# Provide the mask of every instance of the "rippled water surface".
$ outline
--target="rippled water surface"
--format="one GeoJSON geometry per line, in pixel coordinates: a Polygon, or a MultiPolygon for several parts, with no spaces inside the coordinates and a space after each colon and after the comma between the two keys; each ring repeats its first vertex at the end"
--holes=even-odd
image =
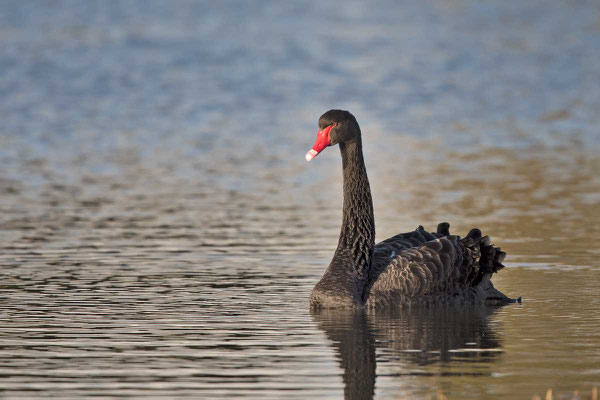
{"type": "Polygon", "coordinates": [[[347,3],[324,2],[3,1],[0,5],[0,333],[0,395],[4,398],[136,397],[141,398],[433,398],[439,389],[451,399],[528,399],[550,388],[562,395],[578,390],[585,399],[600,382],[600,246],[600,113],[600,8],[596,1],[545,2],[535,1],[456,1],[347,3]],[[445,219],[459,235],[477,225],[508,253],[507,267],[495,277],[496,286],[512,297],[523,296],[523,304],[496,308],[402,310],[310,313],[306,299],[329,261],[337,241],[341,216],[341,165],[337,148],[328,149],[308,165],[303,156],[315,139],[317,118],[329,108],[350,109],[361,124],[374,200],[379,240],[422,224],[431,229],[445,219]]]}

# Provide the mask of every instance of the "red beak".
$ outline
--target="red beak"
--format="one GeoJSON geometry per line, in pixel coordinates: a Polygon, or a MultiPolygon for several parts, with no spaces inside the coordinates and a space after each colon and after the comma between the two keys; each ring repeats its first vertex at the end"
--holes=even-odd
{"type": "Polygon", "coordinates": [[[317,155],[326,147],[330,145],[331,141],[329,135],[330,131],[335,124],[327,127],[322,130],[318,131],[317,138],[311,150],[307,152],[305,157],[307,161],[311,161],[317,155]]]}

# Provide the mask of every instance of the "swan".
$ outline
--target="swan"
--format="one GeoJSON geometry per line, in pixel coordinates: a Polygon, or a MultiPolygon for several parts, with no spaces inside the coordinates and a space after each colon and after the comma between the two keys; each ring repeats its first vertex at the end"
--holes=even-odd
{"type": "Polygon", "coordinates": [[[495,288],[489,278],[505,266],[501,264],[506,255],[499,247],[495,247],[488,236],[483,236],[479,229],[473,229],[463,238],[449,233],[449,223],[443,222],[438,225],[436,232],[428,232],[421,226],[411,232],[401,233],[375,245],[375,228],[372,198],[362,151],[361,131],[356,119],[350,112],[342,110],[329,110],[319,118],[317,138],[312,149],[306,153],[305,159],[310,162],[326,147],[338,144],[341,152],[343,173],[343,202],[342,225],[337,248],[331,261],[323,276],[313,289],[310,298],[310,308],[339,308],[362,307],[373,308],[444,304],[503,304],[520,301],[509,298],[495,288]]]}

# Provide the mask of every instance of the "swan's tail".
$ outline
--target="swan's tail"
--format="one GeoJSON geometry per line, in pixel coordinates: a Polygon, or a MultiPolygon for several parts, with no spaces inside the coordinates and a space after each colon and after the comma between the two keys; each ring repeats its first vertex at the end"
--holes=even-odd
{"type": "Polygon", "coordinates": [[[461,240],[465,246],[479,255],[479,271],[481,275],[496,273],[500,270],[504,268],[503,262],[507,254],[498,247],[493,245],[489,236],[483,236],[479,229],[475,228],[470,231],[465,238],[461,240]]]}
{"type": "MultiPolygon", "coordinates": [[[[498,304],[518,302],[521,303],[521,296],[517,299],[511,299],[493,287],[491,280],[492,274],[496,273],[505,267],[502,263],[506,257],[506,253],[499,248],[493,245],[489,236],[483,236],[480,230],[476,228],[470,231],[460,242],[468,249],[474,263],[472,265],[476,267],[471,271],[472,286],[483,292],[487,304],[498,304]]],[[[446,236],[450,235],[448,222],[441,222],[437,228],[437,235],[446,236]]]]}

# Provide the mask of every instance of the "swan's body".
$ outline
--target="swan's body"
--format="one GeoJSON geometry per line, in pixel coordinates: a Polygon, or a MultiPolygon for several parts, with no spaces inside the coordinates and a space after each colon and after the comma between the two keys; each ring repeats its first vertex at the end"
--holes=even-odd
{"type": "Polygon", "coordinates": [[[490,280],[492,274],[502,268],[505,253],[491,244],[487,236],[483,237],[478,229],[474,229],[464,238],[449,234],[449,225],[445,222],[440,224],[436,233],[430,233],[419,227],[415,231],[397,235],[375,245],[375,227],[371,194],[362,152],[361,132],[354,116],[345,110],[330,110],[319,118],[319,133],[313,149],[306,154],[308,162],[327,146],[339,144],[342,157],[344,188],[342,227],[337,249],[327,270],[312,292],[310,299],[311,307],[364,307],[402,306],[414,304],[483,303],[505,303],[513,301],[494,288],[490,280]]]}

